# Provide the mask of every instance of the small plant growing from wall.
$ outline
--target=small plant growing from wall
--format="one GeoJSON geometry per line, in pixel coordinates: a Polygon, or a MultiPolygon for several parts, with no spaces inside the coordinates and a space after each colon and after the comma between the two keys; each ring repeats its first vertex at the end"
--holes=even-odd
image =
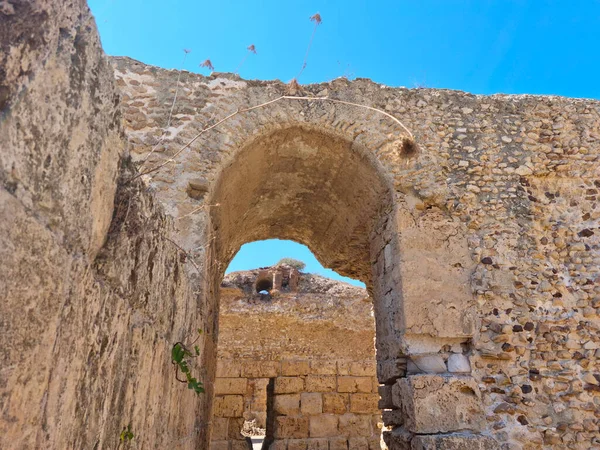
{"type": "Polygon", "coordinates": [[[119,447],[121,443],[125,443],[129,442],[134,439],[134,435],[132,431],[131,430],[131,425],[129,424],[125,427],[124,427],[120,434],[119,441],[120,439],[119,447]]]}
{"type": "Polygon", "coordinates": [[[303,271],[306,266],[307,265],[305,263],[299,260],[292,258],[286,257],[279,260],[279,261],[276,265],[278,266],[283,265],[287,265],[293,267],[299,271],[303,271]]]}
{"type": "MultiPolygon", "coordinates": [[[[205,390],[202,382],[198,381],[198,379],[192,376],[191,372],[189,359],[200,356],[200,350],[198,345],[194,345],[194,355],[181,341],[174,344],[172,351],[172,362],[175,366],[175,372],[177,381],[187,384],[188,389],[192,390],[198,395],[205,392],[205,390]],[[183,373],[186,379],[179,379],[179,372],[183,373]]],[[[202,330],[198,329],[199,335],[202,334],[202,330]]]]}

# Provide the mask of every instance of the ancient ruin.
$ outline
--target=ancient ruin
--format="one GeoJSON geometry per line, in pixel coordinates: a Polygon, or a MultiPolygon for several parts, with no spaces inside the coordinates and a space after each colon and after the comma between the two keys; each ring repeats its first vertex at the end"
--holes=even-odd
{"type": "MultiPolygon", "coordinates": [[[[360,366],[340,364],[343,348],[335,348],[335,373],[331,362],[318,365],[318,374],[307,358],[279,356],[278,365],[240,368],[239,379],[294,378],[298,386],[282,388],[289,400],[275,417],[273,450],[380,448],[374,436],[342,434],[351,426],[341,418],[353,412],[352,394],[363,394],[371,425],[381,416],[383,441],[389,449],[587,449],[600,447],[600,207],[600,105],[599,101],[545,96],[481,96],[446,90],[390,88],[362,78],[296,87],[277,81],[249,81],[232,74],[185,75],[167,128],[179,73],[103,53],[93,19],[84,1],[12,0],[0,2],[0,296],[0,448],[244,448],[245,440],[223,438],[218,412],[238,377],[235,365],[219,364],[217,356],[236,348],[219,337],[219,305],[231,305],[230,290],[220,288],[226,267],[243,243],[270,238],[291,239],[307,245],[325,266],[365,282],[374,314],[378,413],[371,414],[372,392],[355,381],[349,392],[339,391],[342,377],[363,377],[360,366]],[[199,396],[178,381],[171,350],[178,342],[198,347],[188,366],[205,387],[199,396]],[[326,413],[326,393],[349,395],[349,410],[326,413]]],[[[351,308],[355,298],[330,315],[351,308]]]]}
{"type": "Polygon", "coordinates": [[[372,302],[364,289],[309,274],[302,274],[290,267],[276,267],[226,275],[221,287],[219,322],[219,338],[213,412],[212,449],[246,448],[241,431],[245,423],[254,422],[255,426],[264,430],[270,444],[297,448],[319,446],[323,448],[380,448],[382,422],[378,404],[379,400],[374,341],[375,335],[372,302]],[[269,296],[259,294],[265,280],[276,280],[269,296]],[[297,283],[286,283],[291,279],[297,283]]]}

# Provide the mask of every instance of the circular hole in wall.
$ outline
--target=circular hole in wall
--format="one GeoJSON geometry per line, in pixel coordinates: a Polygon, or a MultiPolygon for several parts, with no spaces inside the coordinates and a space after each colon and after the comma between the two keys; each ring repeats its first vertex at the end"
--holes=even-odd
{"type": "Polygon", "coordinates": [[[262,294],[269,294],[271,290],[273,287],[272,281],[269,279],[262,279],[257,281],[256,286],[256,292],[262,294]]]}

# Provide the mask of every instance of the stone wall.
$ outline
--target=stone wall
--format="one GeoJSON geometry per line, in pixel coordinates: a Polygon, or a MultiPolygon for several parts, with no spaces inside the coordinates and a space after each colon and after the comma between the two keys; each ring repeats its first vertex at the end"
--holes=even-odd
{"type": "Polygon", "coordinates": [[[600,103],[591,100],[528,96],[478,96],[443,90],[390,88],[365,80],[338,80],[297,88],[278,82],[247,81],[225,74],[183,76],[170,128],[165,131],[179,74],[122,58],[113,59],[123,113],[85,1],[10,0],[0,4],[0,253],[1,332],[0,445],[15,448],[116,448],[121,428],[129,422],[140,446],[165,448],[207,446],[218,331],[219,288],[226,266],[242,243],[271,237],[290,238],[308,245],[326,265],[364,281],[372,298],[376,325],[377,373],[389,448],[593,448],[599,445],[600,354],[598,269],[600,261],[599,169],[600,103]],[[188,339],[198,327],[203,330],[198,368],[208,393],[197,398],[175,381],[169,353],[174,342],[188,339]],[[132,182],[126,139],[138,169],[161,168],[132,182]],[[289,99],[289,95],[318,97],[314,100],[289,99]]]}
{"type": "MultiPolygon", "coordinates": [[[[138,182],[124,183],[134,175],[121,122],[112,68],[103,54],[93,20],[84,1],[27,1],[1,2],[0,11],[0,449],[199,448],[208,435],[207,418],[211,393],[198,399],[175,379],[170,359],[172,343],[186,339],[202,320],[180,251],[167,240],[174,227],[150,192],[138,182]],[[133,442],[120,442],[121,431],[129,424],[134,437],[133,442]]],[[[203,376],[201,363],[193,367],[203,376]]]]}
{"type": "Polygon", "coordinates": [[[301,274],[294,283],[273,290],[270,297],[257,293],[257,282],[269,275],[275,279],[282,270],[276,267],[226,274],[221,289],[218,356],[213,414],[212,449],[247,449],[241,430],[245,421],[252,421],[273,439],[273,448],[292,449],[312,448],[351,449],[380,448],[382,426],[376,372],[372,303],[365,290],[315,275],[301,274]],[[267,395],[269,382],[273,383],[271,398],[267,395]],[[273,408],[268,420],[269,401],[273,408]]]}
{"type": "Polygon", "coordinates": [[[178,219],[178,241],[206,262],[207,294],[217,304],[219,279],[238,246],[246,241],[271,237],[291,238],[307,244],[326,265],[364,280],[373,298],[377,328],[378,374],[390,413],[383,416],[392,429],[387,438],[393,448],[428,448],[435,445],[493,446],[490,436],[506,448],[590,448],[598,445],[598,345],[598,306],[599,219],[597,211],[600,127],[600,105],[598,101],[536,96],[476,96],[456,91],[392,88],[361,79],[353,81],[339,79],[294,91],[281,82],[246,81],[228,74],[184,75],[170,128],[161,140],[179,72],[150,67],[126,58],[112,59],[123,96],[125,124],[135,160],[148,159],[147,169],[174,159],[146,178],[169,213],[178,219]],[[477,400],[473,418],[446,428],[419,428],[417,399],[426,398],[429,406],[442,398],[413,396],[421,387],[445,385],[456,406],[477,400]],[[407,138],[407,131],[385,115],[348,104],[373,106],[399,119],[413,134],[419,150],[407,155],[398,143],[407,138]],[[343,101],[348,103],[286,99],[281,95],[302,95],[343,101]],[[462,375],[449,371],[457,359],[471,371],[462,375]],[[202,195],[189,196],[190,185],[202,186],[202,195]]]}

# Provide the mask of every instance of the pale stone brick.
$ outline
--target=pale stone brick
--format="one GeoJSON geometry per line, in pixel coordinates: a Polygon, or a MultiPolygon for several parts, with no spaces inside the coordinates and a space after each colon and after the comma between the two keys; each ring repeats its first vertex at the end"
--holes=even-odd
{"type": "Polygon", "coordinates": [[[371,377],[376,376],[376,361],[354,361],[350,363],[349,375],[356,376],[367,376],[371,377]]]}
{"type": "Polygon", "coordinates": [[[351,450],[363,450],[368,449],[368,442],[366,437],[350,437],[348,440],[348,449],[351,450]]]}
{"type": "Polygon", "coordinates": [[[329,443],[327,439],[310,439],[306,442],[308,443],[307,448],[307,450],[328,450],[329,446],[329,443]]]}
{"type": "Polygon", "coordinates": [[[368,437],[372,435],[373,431],[371,421],[371,417],[368,415],[359,415],[348,413],[343,415],[339,416],[339,428],[340,434],[351,437],[360,436],[368,437]]]}
{"type": "Polygon", "coordinates": [[[323,411],[323,405],[322,394],[318,393],[302,393],[300,398],[302,415],[310,415],[321,414],[323,411]]]}
{"type": "Polygon", "coordinates": [[[228,429],[228,438],[230,441],[239,440],[243,440],[246,438],[240,434],[243,427],[245,420],[243,417],[236,417],[234,418],[229,418],[228,429]]]}
{"type": "Polygon", "coordinates": [[[368,377],[339,376],[337,380],[337,388],[338,392],[345,393],[354,393],[358,392],[367,393],[372,392],[372,379],[368,377]]]}
{"type": "Polygon", "coordinates": [[[443,433],[465,430],[478,430],[483,426],[484,420],[479,390],[477,384],[474,379],[468,376],[444,376],[429,374],[425,375],[414,375],[398,380],[402,401],[402,409],[405,415],[405,425],[408,430],[414,433],[424,434],[443,433]]]}
{"type": "Polygon", "coordinates": [[[287,443],[287,450],[307,450],[308,442],[307,444],[307,439],[289,439],[287,443]]]}
{"type": "Polygon", "coordinates": [[[332,393],[323,393],[323,413],[343,414],[347,412],[349,408],[349,398],[348,394],[332,393]]]}
{"type": "Polygon", "coordinates": [[[306,377],[306,391],[311,392],[336,392],[336,377],[328,375],[310,375],[306,377]]]}
{"type": "Polygon", "coordinates": [[[338,415],[323,414],[322,415],[310,416],[310,437],[332,437],[338,435],[338,415]]]}
{"type": "Polygon", "coordinates": [[[264,361],[244,360],[242,363],[241,376],[249,378],[271,378],[279,376],[280,367],[280,363],[277,361],[264,361]]]}
{"type": "Polygon", "coordinates": [[[213,413],[215,417],[241,417],[243,412],[243,397],[240,395],[227,395],[223,396],[216,396],[214,400],[213,409],[213,413]]]}
{"type": "Polygon", "coordinates": [[[350,395],[350,412],[359,413],[366,413],[364,414],[372,413],[378,411],[378,405],[379,395],[377,394],[356,393],[350,395]]]}
{"type": "Polygon", "coordinates": [[[221,395],[246,394],[247,384],[247,378],[216,378],[214,386],[215,391],[215,395],[221,395]]]}
{"type": "Polygon", "coordinates": [[[280,416],[275,418],[274,437],[278,439],[285,438],[305,438],[309,436],[309,420],[305,417],[298,417],[280,416]]]}
{"type": "Polygon", "coordinates": [[[275,379],[275,383],[274,390],[276,394],[298,393],[304,390],[304,379],[299,377],[279,377],[275,379]]]}
{"type": "Polygon", "coordinates": [[[308,360],[283,360],[281,363],[281,376],[303,376],[307,375],[311,373],[310,364],[308,360]]]}
{"type": "Polygon", "coordinates": [[[337,362],[329,360],[312,360],[310,364],[311,368],[311,372],[309,372],[313,374],[332,375],[337,375],[337,362]]]}
{"type": "Polygon", "coordinates": [[[223,359],[217,359],[216,378],[222,378],[229,377],[236,378],[240,377],[241,373],[241,363],[239,360],[223,359]]]}
{"type": "Polygon", "coordinates": [[[300,394],[283,394],[281,395],[276,395],[274,398],[274,409],[277,414],[284,415],[298,415],[300,412],[300,394]]]}
{"type": "Polygon", "coordinates": [[[348,443],[346,438],[344,437],[335,437],[329,439],[329,450],[348,450],[348,443]]]}

